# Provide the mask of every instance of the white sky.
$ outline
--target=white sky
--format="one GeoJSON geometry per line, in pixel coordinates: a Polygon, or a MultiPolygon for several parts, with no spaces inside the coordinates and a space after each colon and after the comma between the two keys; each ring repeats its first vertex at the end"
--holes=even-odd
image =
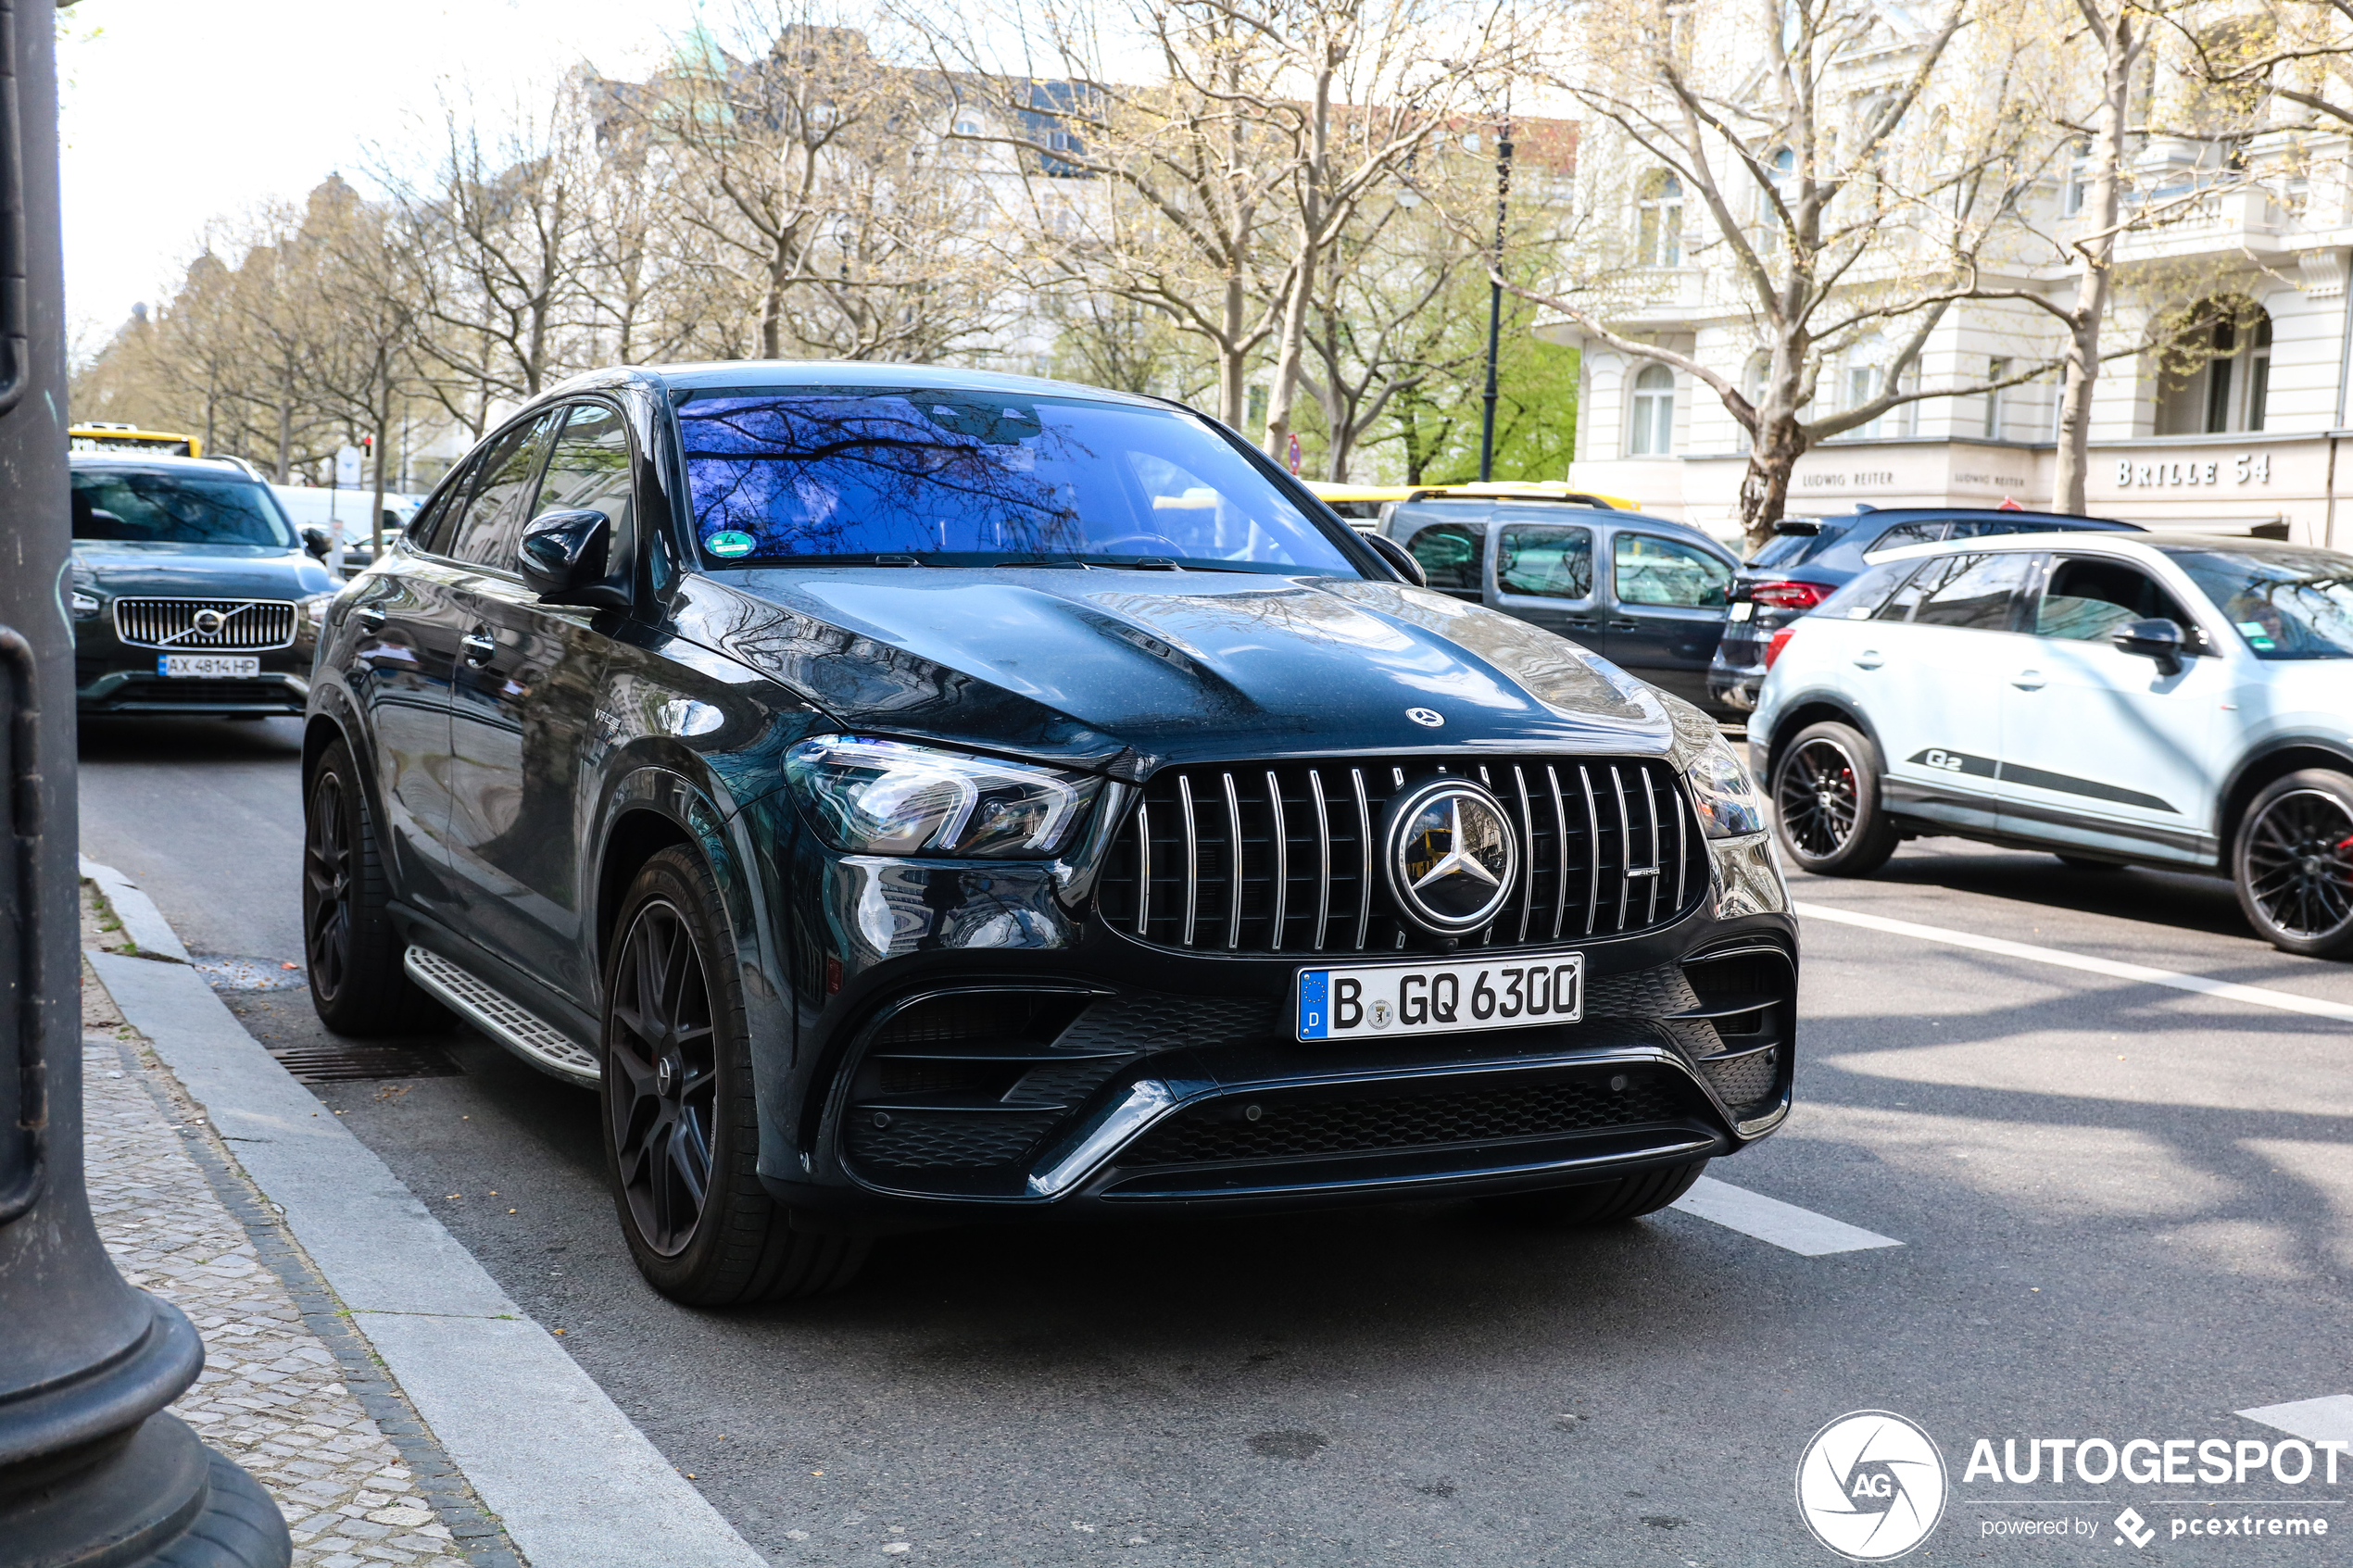
{"type": "Polygon", "coordinates": [[[243,0],[224,5],[176,0],[82,0],[67,13],[61,43],[64,243],[69,345],[94,352],[137,302],[168,299],[209,220],[235,215],[270,197],[297,198],[336,169],[357,183],[371,144],[396,149],[425,145],[445,80],[485,107],[544,89],[584,57],[610,75],[641,75],[696,19],[696,0],[243,0]]]}

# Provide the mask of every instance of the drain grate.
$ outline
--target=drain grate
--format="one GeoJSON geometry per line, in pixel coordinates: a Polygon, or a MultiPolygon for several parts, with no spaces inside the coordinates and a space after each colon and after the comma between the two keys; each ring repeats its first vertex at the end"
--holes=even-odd
{"type": "Polygon", "coordinates": [[[270,1054],[301,1082],[324,1082],[419,1078],[460,1075],[462,1069],[440,1048],[434,1047],[405,1047],[346,1044],[323,1047],[271,1047],[270,1054]]]}
{"type": "Polygon", "coordinates": [[[209,956],[190,960],[192,965],[216,991],[271,991],[307,987],[308,976],[298,966],[285,960],[233,956],[209,956]]]}

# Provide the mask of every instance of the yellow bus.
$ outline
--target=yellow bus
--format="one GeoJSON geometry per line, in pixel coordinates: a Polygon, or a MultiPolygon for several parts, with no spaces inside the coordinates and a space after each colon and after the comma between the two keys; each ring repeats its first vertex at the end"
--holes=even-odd
{"type": "Polygon", "coordinates": [[[69,428],[69,450],[77,451],[142,452],[152,455],[202,457],[200,439],[189,434],[148,431],[131,424],[92,421],[69,428]]]}
{"type": "Polygon", "coordinates": [[[1446,485],[1370,485],[1305,481],[1307,487],[1344,517],[1359,522],[1377,521],[1385,504],[1441,497],[1507,498],[1556,501],[1628,511],[1639,509],[1637,502],[1629,498],[1572,490],[1565,484],[1538,482],[1503,481],[1446,485]]]}

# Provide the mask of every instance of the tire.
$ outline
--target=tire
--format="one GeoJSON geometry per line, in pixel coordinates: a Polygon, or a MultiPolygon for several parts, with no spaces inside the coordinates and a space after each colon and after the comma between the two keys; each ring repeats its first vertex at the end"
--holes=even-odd
{"type": "Polygon", "coordinates": [[[451,1023],[447,1011],[408,976],[402,964],[406,945],[390,918],[391,887],[362,780],[347,743],[338,738],[323,751],[310,771],[305,794],[302,914],[306,960],[315,1011],[332,1032],[348,1036],[379,1037],[439,1032],[451,1023]]]}
{"type": "Polygon", "coordinates": [[[1551,1228],[1589,1228],[1626,1223],[1665,1209],[1682,1197],[1704,1173],[1709,1161],[1703,1160],[1658,1168],[1599,1184],[1482,1198],[1478,1201],[1484,1210],[1515,1223],[1551,1228]]]}
{"type": "Polygon", "coordinates": [[[1876,748],[1861,732],[1843,722],[1825,721],[1810,725],[1793,737],[1774,766],[1772,788],[1777,833],[1783,850],[1800,869],[1818,875],[1861,877],[1875,872],[1892,857],[1901,837],[1881,808],[1881,782],[1876,748]]]}
{"type": "Polygon", "coordinates": [[[2353,957],[2353,776],[2319,768],[2291,773],[2267,785],[2249,804],[2233,836],[2233,880],[2244,914],[2259,935],[2283,951],[2333,960],[2353,957]]]}
{"type": "Polygon", "coordinates": [[[2058,853],[2056,858],[2065,868],[2080,873],[2105,874],[2118,872],[2127,869],[2124,863],[2058,853]]]}
{"type": "Polygon", "coordinates": [[[653,855],[632,883],[618,920],[606,971],[601,1123],[612,1194],[624,1236],[640,1271],[656,1291],[685,1305],[717,1308],[824,1294],[849,1284],[867,1256],[867,1238],[798,1233],[757,1175],[758,1121],[747,1014],[727,924],[722,897],[706,865],[685,847],[673,847],[653,855]]]}

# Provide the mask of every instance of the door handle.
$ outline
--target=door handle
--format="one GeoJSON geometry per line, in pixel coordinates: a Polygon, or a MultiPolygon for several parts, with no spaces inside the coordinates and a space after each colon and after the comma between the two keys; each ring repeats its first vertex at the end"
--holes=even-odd
{"type": "Polygon", "coordinates": [[[1629,619],[1613,619],[1604,623],[1606,629],[1625,631],[1638,630],[1641,625],[1640,621],[1629,619]]]}
{"type": "Polygon", "coordinates": [[[485,628],[478,627],[462,637],[460,645],[466,663],[477,667],[488,662],[496,652],[496,644],[485,628]]]}
{"type": "Polygon", "coordinates": [[[2045,675],[2040,671],[2030,669],[2021,671],[2013,676],[2011,683],[2017,688],[2025,691],[2038,691],[2046,684],[2045,675]]]}
{"type": "Polygon", "coordinates": [[[1879,650],[1872,649],[1864,651],[1856,656],[1853,661],[1858,668],[1868,671],[1874,671],[1882,667],[1884,660],[1879,650]]]}
{"type": "Polygon", "coordinates": [[[388,618],[385,610],[373,605],[360,607],[354,613],[354,618],[364,631],[371,634],[380,632],[386,623],[388,618]]]}

